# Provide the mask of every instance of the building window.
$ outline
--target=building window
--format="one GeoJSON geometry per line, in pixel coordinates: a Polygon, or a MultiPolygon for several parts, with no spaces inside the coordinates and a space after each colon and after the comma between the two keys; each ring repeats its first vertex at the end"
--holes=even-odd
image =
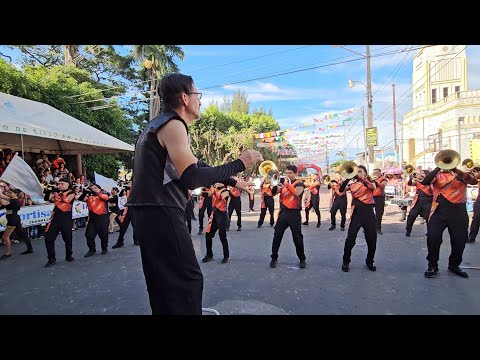
{"type": "Polygon", "coordinates": [[[461,92],[460,91],[460,86],[455,86],[455,93],[461,92]]]}
{"type": "Polygon", "coordinates": [[[432,104],[437,102],[437,93],[436,89],[432,89],[432,104]]]}
{"type": "Polygon", "coordinates": [[[448,87],[444,87],[443,90],[443,98],[449,97],[448,96],[448,87]]]}

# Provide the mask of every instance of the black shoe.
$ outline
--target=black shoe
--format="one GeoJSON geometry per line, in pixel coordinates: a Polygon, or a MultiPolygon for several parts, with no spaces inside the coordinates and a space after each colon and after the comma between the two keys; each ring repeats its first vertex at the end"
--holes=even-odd
{"type": "Polygon", "coordinates": [[[8,259],[8,258],[12,257],[12,254],[8,254],[7,256],[7,254],[3,254],[0,258],[0,260],[8,259]]]}
{"type": "Polygon", "coordinates": [[[456,266],[457,267],[449,266],[448,269],[450,271],[461,277],[466,278],[468,278],[469,277],[467,273],[460,269],[460,267],[456,266]]]}
{"type": "Polygon", "coordinates": [[[222,264],[226,264],[229,260],[229,257],[224,257],[221,262],[222,264]]]}
{"type": "MultiPolygon", "coordinates": [[[[435,266],[431,264],[428,264],[428,267],[426,272],[425,270],[424,276],[427,278],[431,278],[435,277],[437,273],[435,271],[435,266]]],[[[438,265],[437,268],[438,270],[438,265]]]]}
{"type": "Polygon", "coordinates": [[[84,257],[88,257],[92,256],[97,252],[95,251],[88,251],[84,256],[84,257]]]}
{"type": "Polygon", "coordinates": [[[230,231],[230,227],[228,227],[227,226],[226,231],[230,231]]]}
{"type": "Polygon", "coordinates": [[[349,264],[344,262],[342,264],[342,271],[347,272],[349,271],[349,264]]]}
{"type": "Polygon", "coordinates": [[[21,255],[28,254],[30,254],[34,252],[33,249],[29,249],[25,250],[25,251],[21,253],[21,255]]]}
{"type": "Polygon", "coordinates": [[[320,228],[321,226],[321,224],[319,223],[317,223],[316,228],[320,228]]]}
{"type": "Polygon", "coordinates": [[[440,272],[439,271],[438,265],[434,265],[434,272],[436,273],[440,272]]]}
{"type": "Polygon", "coordinates": [[[306,221],[301,224],[307,226],[308,226],[308,222],[306,221]]]}
{"type": "Polygon", "coordinates": [[[330,231],[332,231],[336,229],[336,226],[332,226],[327,229],[330,231]]]}
{"type": "Polygon", "coordinates": [[[409,231],[407,231],[405,235],[406,237],[410,237],[411,232],[409,231]]]}
{"type": "Polygon", "coordinates": [[[104,255],[108,253],[108,250],[102,250],[101,254],[104,255]]]}
{"type": "Polygon", "coordinates": [[[237,229],[237,231],[241,231],[241,227],[240,225],[237,229]]]}
{"type": "Polygon", "coordinates": [[[197,218],[193,217],[191,219],[195,221],[197,221],[197,218]]]}
{"type": "Polygon", "coordinates": [[[274,224],[270,224],[270,227],[274,227],[274,224]]]}
{"type": "Polygon", "coordinates": [[[207,263],[205,262],[209,262],[213,260],[213,256],[208,255],[206,256],[202,259],[202,262],[207,263]]]}
{"type": "Polygon", "coordinates": [[[71,255],[70,257],[66,257],[66,261],[68,262],[72,262],[76,259],[75,258],[74,259],[71,255]]]}
{"type": "Polygon", "coordinates": [[[299,268],[305,268],[306,266],[306,261],[304,260],[300,260],[299,264],[299,268]]]}
{"type": "Polygon", "coordinates": [[[270,263],[270,267],[272,268],[276,268],[277,266],[277,261],[276,259],[272,259],[270,263]]]}
{"type": "Polygon", "coordinates": [[[382,235],[382,233],[381,229],[377,229],[377,233],[381,235],[382,235]]]}
{"type": "Polygon", "coordinates": [[[197,234],[197,235],[201,235],[203,231],[203,229],[199,229],[198,233],[197,234]]]}
{"type": "Polygon", "coordinates": [[[124,246],[124,243],[122,242],[118,242],[112,246],[112,249],[116,249],[124,246]]]}
{"type": "Polygon", "coordinates": [[[341,231],[345,231],[345,227],[341,227],[341,231]]]}
{"type": "Polygon", "coordinates": [[[376,267],[377,266],[373,265],[373,263],[366,263],[367,268],[372,271],[376,271],[376,267]]]}
{"type": "Polygon", "coordinates": [[[49,260],[45,265],[46,269],[47,268],[55,264],[56,262],[56,260],[49,260]]]}
{"type": "Polygon", "coordinates": [[[135,246],[139,246],[139,242],[138,241],[134,241],[134,244],[135,246]]]}
{"type": "Polygon", "coordinates": [[[262,225],[257,225],[257,228],[261,228],[262,225]]]}
{"type": "Polygon", "coordinates": [[[475,239],[470,239],[470,237],[467,241],[467,243],[471,243],[475,242],[475,239]]]}

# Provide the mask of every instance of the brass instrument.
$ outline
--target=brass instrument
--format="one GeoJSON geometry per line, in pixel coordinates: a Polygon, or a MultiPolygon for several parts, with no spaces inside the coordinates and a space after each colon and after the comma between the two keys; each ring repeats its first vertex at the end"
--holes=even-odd
{"type": "Polygon", "coordinates": [[[460,161],[460,154],[454,150],[445,150],[439,151],[435,157],[434,161],[437,167],[438,167],[443,170],[450,170],[455,168],[459,165],[460,161]]]}
{"type": "Polygon", "coordinates": [[[268,180],[269,178],[272,185],[272,186],[276,186],[282,181],[281,179],[285,176],[281,176],[279,171],[275,163],[269,160],[264,160],[259,166],[259,172],[261,176],[266,176],[268,180]]]}
{"type": "Polygon", "coordinates": [[[414,168],[412,165],[406,165],[403,170],[404,175],[411,175],[413,174],[415,169],[414,168]]]}
{"type": "Polygon", "coordinates": [[[468,171],[471,171],[474,167],[474,163],[472,159],[468,158],[464,160],[463,159],[462,166],[466,167],[467,172],[468,171]]]}
{"type": "Polygon", "coordinates": [[[327,185],[330,183],[331,179],[332,178],[328,175],[325,175],[327,176],[323,177],[323,182],[326,186],[327,185]]]}
{"type": "Polygon", "coordinates": [[[358,171],[358,166],[355,162],[351,161],[347,161],[341,165],[340,170],[339,168],[339,173],[342,177],[343,178],[347,179],[351,179],[355,177],[357,175],[358,171]]]}

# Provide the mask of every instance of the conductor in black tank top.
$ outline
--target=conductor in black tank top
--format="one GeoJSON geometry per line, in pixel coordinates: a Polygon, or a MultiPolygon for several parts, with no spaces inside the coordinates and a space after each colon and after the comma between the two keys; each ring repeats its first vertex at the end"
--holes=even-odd
{"type": "Polygon", "coordinates": [[[188,198],[188,191],[201,187],[209,187],[213,184],[219,182],[232,186],[246,186],[250,183],[235,180],[230,177],[263,160],[259,151],[247,150],[240,155],[239,159],[217,167],[211,167],[196,158],[192,153],[189,140],[188,125],[200,118],[201,93],[196,89],[192,77],[177,73],[164,76],[158,86],[157,91],[162,103],[162,111],[159,116],[150,121],[137,140],[135,151],[132,190],[127,204],[131,212],[135,235],[140,245],[143,269],[148,291],[152,314],[166,314],[201,315],[202,309],[203,276],[194,251],[192,241],[186,224],[184,211],[188,198]]]}

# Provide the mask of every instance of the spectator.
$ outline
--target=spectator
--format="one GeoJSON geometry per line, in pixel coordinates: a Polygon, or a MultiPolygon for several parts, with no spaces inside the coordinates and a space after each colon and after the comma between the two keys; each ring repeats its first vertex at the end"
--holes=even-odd
{"type": "Polygon", "coordinates": [[[62,178],[68,178],[69,170],[65,167],[65,163],[60,163],[59,168],[59,177],[62,178]]]}
{"type": "Polygon", "coordinates": [[[45,169],[44,172],[45,179],[48,185],[49,184],[52,182],[53,182],[53,177],[51,173],[50,169],[45,169]]]}
{"type": "Polygon", "coordinates": [[[55,154],[55,159],[52,164],[54,169],[59,169],[61,163],[65,164],[65,160],[64,159],[60,157],[61,156],[57,154],[56,156],[55,154]]]}

